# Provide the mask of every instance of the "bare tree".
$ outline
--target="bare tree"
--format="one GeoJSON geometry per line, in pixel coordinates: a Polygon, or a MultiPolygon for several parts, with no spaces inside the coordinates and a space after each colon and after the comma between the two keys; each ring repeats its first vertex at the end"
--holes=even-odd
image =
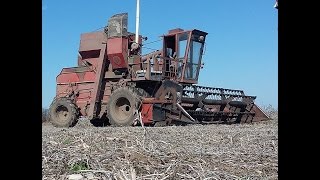
{"type": "Polygon", "coordinates": [[[49,121],[49,115],[48,117],[49,113],[48,115],[48,109],[44,108],[42,108],[42,122],[45,122],[49,121]]]}
{"type": "Polygon", "coordinates": [[[263,106],[263,111],[264,109],[265,113],[267,113],[268,116],[273,119],[277,119],[278,117],[278,109],[274,107],[270,104],[266,106],[263,106]]]}

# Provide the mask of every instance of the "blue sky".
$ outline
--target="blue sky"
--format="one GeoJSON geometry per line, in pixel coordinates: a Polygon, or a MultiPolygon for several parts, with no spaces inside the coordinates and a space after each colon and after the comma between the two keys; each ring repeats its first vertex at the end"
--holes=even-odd
{"type": "MultiPolygon", "coordinates": [[[[160,39],[159,36],[167,33],[169,29],[179,28],[186,29],[198,29],[209,33],[206,39],[206,50],[202,61],[206,64],[199,75],[199,85],[237,89],[242,89],[248,95],[257,96],[256,103],[261,106],[268,105],[278,106],[278,11],[273,7],[275,0],[244,0],[240,1],[232,0],[140,0],[140,33],[148,38],[146,43],[160,39]]],[[[63,67],[73,67],[77,65],[77,54],[81,33],[94,31],[106,25],[109,18],[114,14],[127,12],[129,16],[128,28],[130,32],[135,32],[135,20],[136,0],[42,0],[42,107],[48,108],[55,94],[56,85],[55,79],[63,67]]],[[[160,49],[162,45],[161,41],[146,45],[146,47],[153,49],[160,49]]],[[[144,54],[151,51],[148,49],[143,49],[144,54]]]]}

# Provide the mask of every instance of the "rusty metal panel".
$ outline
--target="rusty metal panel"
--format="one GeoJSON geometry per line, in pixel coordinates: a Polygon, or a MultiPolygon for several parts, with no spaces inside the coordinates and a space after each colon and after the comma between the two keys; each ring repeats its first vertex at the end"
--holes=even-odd
{"type": "Polygon", "coordinates": [[[87,91],[80,91],[79,95],[78,95],[77,99],[82,101],[89,100],[91,96],[91,91],[89,90],[87,91]]]}
{"type": "Polygon", "coordinates": [[[68,91],[69,88],[70,90],[70,87],[66,84],[61,84],[63,85],[57,84],[56,89],[56,97],[65,97],[67,95],[68,91]]]}
{"type": "Polygon", "coordinates": [[[168,31],[168,34],[175,34],[179,32],[183,32],[184,30],[180,28],[175,28],[177,29],[172,29],[168,31]]]}
{"type": "Polygon", "coordinates": [[[83,78],[83,81],[92,81],[92,83],[95,79],[95,75],[97,75],[93,72],[86,72],[83,78]]]}
{"type": "Polygon", "coordinates": [[[81,55],[81,51],[85,51],[96,50],[101,49],[102,45],[102,42],[106,41],[107,37],[106,38],[105,32],[101,31],[97,31],[99,32],[94,32],[81,34],[81,37],[79,51],[81,55]]]}
{"type": "Polygon", "coordinates": [[[90,68],[86,67],[73,67],[69,68],[63,68],[61,72],[61,74],[67,73],[71,73],[80,72],[90,71],[90,68]]]}
{"type": "Polygon", "coordinates": [[[78,65],[81,66],[85,66],[85,63],[89,64],[88,65],[92,66],[92,70],[93,69],[97,67],[97,63],[99,62],[97,62],[99,58],[91,58],[89,59],[85,59],[81,60],[83,59],[78,59],[78,65]]]}
{"type": "Polygon", "coordinates": [[[128,34],[127,30],[128,22],[128,13],[120,13],[122,14],[117,14],[112,16],[108,21],[108,38],[113,37],[120,37],[127,36],[128,34]]]}
{"type": "Polygon", "coordinates": [[[99,56],[97,67],[95,71],[96,75],[95,76],[95,81],[92,93],[92,98],[90,104],[90,106],[88,112],[88,117],[91,119],[97,117],[98,113],[98,109],[101,109],[98,107],[101,100],[101,84],[105,74],[106,68],[106,60],[107,62],[106,55],[106,50],[107,46],[106,44],[102,44],[101,46],[101,50],[100,57],[99,56]]]}
{"type": "Polygon", "coordinates": [[[106,81],[104,87],[103,95],[102,100],[101,99],[102,104],[107,104],[109,100],[109,98],[112,92],[112,86],[110,82],[106,81]]]}
{"type": "Polygon", "coordinates": [[[66,83],[75,82],[79,82],[80,80],[76,73],[69,73],[67,74],[61,74],[58,76],[56,81],[58,82],[56,83],[66,83]]]}
{"type": "Polygon", "coordinates": [[[93,89],[94,85],[94,82],[81,82],[77,84],[78,88],[82,90],[84,90],[93,89]]]}
{"type": "Polygon", "coordinates": [[[87,114],[86,108],[87,102],[88,101],[76,101],[76,103],[78,107],[80,110],[81,115],[86,116],[87,114]]]}
{"type": "Polygon", "coordinates": [[[271,117],[267,117],[269,116],[264,112],[263,111],[259,106],[255,105],[252,107],[252,111],[255,112],[255,115],[252,121],[253,122],[261,121],[265,120],[269,120],[270,118],[271,117]]]}
{"type": "Polygon", "coordinates": [[[153,104],[143,104],[142,107],[141,113],[142,117],[142,121],[144,124],[148,124],[152,123],[153,115],[153,104]]]}
{"type": "Polygon", "coordinates": [[[112,38],[107,40],[107,52],[108,56],[110,54],[118,54],[123,52],[123,50],[127,50],[128,48],[129,47],[124,45],[128,45],[124,42],[128,40],[125,38],[112,38]]]}
{"type": "Polygon", "coordinates": [[[91,81],[92,83],[95,79],[95,73],[93,72],[84,72],[82,73],[67,73],[58,75],[56,81],[58,84],[61,83],[75,83],[86,82],[91,81]]]}
{"type": "Polygon", "coordinates": [[[127,60],[128,44],[128,40],[125,38],[112,38],[107,40],[107,49],[108,59],[110,60],[113,69],[123,68],[127,68],[127,60]]]}
{"type": "Polygon", "coordinates": [[[103,103],[108,103],[109,99],[109,98],[111,94],[112,93],[111,88],[107,88],[109,89],[105,89],[102,100],[103,103]]]}

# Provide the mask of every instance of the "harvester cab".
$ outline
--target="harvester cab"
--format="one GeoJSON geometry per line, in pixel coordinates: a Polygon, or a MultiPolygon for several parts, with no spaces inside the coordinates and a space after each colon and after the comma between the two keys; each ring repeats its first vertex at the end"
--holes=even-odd
{"type": "Polygon", "coordinates": [[[196,84],[198,81],[199,71],[201,67],[201,63],[203,51],[205,40],[207,33],[196,29],[187,31],[182,30],[181,28],[170,30],[168,34],[163,36],[163,55],[166,55],[163,57],[164,63],[163,69],[164,71],[164,75],[166,78],[173,79],[178,82],[181,83],[196,84]]]}

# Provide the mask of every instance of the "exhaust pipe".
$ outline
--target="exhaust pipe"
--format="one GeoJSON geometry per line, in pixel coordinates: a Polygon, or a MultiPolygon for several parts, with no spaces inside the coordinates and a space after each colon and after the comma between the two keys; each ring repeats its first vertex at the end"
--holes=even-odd
{"type": "Polygon", "coordinates": [[[139,41],[139,21],[140,7],[140,0],[137,0],[136,13],[136,26],[135,41],[138,45],[139,44],[138,39],[139,41]]]}

